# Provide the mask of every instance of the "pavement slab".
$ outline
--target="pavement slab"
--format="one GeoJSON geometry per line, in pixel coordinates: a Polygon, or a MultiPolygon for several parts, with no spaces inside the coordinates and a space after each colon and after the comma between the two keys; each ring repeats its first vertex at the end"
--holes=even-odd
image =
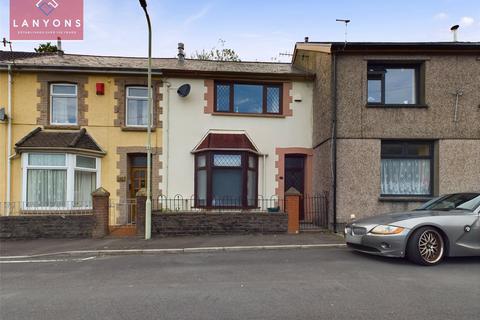
{"type": "Polygon", "coordinates": [[[290,246],[296,247],[331,244],[332,245],[343,245],[344,241],[342,236],[327,232],[306,232],[295,235],[284,234],[260,235],[262,234],[199,236],[158,237],[147,240],[137,237],[112,238],[96,239],[46,239],[24,240],[6,240],[0,241],[0,257],[23,256],[35,256],[53,254],[76,251],[97,251],[101,250],[106,251],[125,251],[125,253],[144,250],[145,252],[157,250],[170,249],[187,249],[191,251],[204,249],[213,252],[212,248],[225,248],[225,247],[241,249],[247,247],[263,247],[267,246],[274,250],[275,246],[279,249],[290,246]]]}

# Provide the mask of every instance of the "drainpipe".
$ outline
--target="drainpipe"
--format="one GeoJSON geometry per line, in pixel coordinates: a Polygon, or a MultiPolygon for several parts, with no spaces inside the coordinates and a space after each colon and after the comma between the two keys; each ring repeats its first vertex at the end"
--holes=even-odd
{"type": "Polygon", "coordinates": [[[262,193],[265,200],[266,194],[266,160],[267,154],[262,154],[263,160],[263,174],[262,181],[262,193]]]}
{"type": "Polygon", "coordinates": [[[7,150],[7,181],[6,200],[9,204],[7,207],[7,216],[10,215],[10,211],[11,189],[11,158],[12,136],[12,80],[13,76],[12,71],[12,65],[8,63],[8,100],[7,113],[8,117],[7,150]]]}
{"type": "Polygon", "coordinates": [[[333,101],[332,106],[332,171],[333,207],[333,228],[335,233],[337,233],[337,63],[336,56],[335,52],[332,52],[332,60],[333,68],[332,81],[333,85],[332,92],[333,101]]]}
{"type": "Polygon", "coordinates": [[[170,165],[169,157],[169,153],[170,137],[169,133],[170,123],[170,93],[171,85],[168,81],[168,79],[164,79],[165,87],[166,88],[165,93],[165,105],[163,109],[163,116],[165,117],[165,121],[163,123],[163,129],[162,134],[164,137],[163,139],[164,143],[162,144],[163,148],[162,148],[164,156],[164,164],[163,162],[164,174],[163,178],[164,184],[164,191],[163,195],[168,198],[169,192],[169,163],[170,165]]]}

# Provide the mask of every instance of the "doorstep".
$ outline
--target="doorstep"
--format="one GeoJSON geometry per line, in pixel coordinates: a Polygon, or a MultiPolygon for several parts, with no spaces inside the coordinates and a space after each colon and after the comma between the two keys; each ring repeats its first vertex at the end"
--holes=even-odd
{"type": "Polygon", "coordinates": [[[108,237],[131,237],[136,236],[137,230],[136,226],[128,225],[126,226],[109,226],[109,233],[108,237]]]}

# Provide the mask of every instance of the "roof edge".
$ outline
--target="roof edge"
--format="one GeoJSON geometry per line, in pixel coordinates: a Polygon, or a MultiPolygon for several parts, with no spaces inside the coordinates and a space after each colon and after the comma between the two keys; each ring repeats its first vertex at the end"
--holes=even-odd
{"type": "Polygon", "coordinates": [[[18,153],[22,153],[30,151],[39,151],[60,152],[90,155],[97,155],[102,157],[106,155],[106,152],[102,150],[103,151],[98,151],[87,149],[80,148],[60,147],[15,147],[15,148],[18,153]]]}
{"type": "Polygon", "coordinates": [[[480,42],[345,42],[297,42],[295,46],[295,50],[305,50],[326,53],[352,53],[363,52],[374,53],[378,52],[397,53],[413,52],[432,53],[440,53],[450,54],[454,53],[459,54],[480,54],[480,42]],[[330,47],[330,52],[326,49],[330,47]]]}
{"type": "Polygon", "coordinates": [[[37,127],[26,135],[16,143],[15,142],[15,147],[16,147],[24,143],[25,142],[34,135],[41,131],[42,131],[42,129],[41,127],[37,127]]]}

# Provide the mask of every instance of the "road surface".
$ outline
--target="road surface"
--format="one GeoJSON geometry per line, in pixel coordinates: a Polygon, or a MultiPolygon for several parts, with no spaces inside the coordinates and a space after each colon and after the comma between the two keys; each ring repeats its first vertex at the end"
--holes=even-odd
{"type": "Polygon", "coordinates": [[[419,267],[403,260],[378,258],[352,252],[345,248],[270,250],[208,253],[144,255],[111,256],[51,262],[36,262],[13,264],[0,264],[0,316],[1,320],[20,319],[268,319],[458,319],[476,319],[480,313],[480,258],[450,259],[437,267],[419,267]]]}

